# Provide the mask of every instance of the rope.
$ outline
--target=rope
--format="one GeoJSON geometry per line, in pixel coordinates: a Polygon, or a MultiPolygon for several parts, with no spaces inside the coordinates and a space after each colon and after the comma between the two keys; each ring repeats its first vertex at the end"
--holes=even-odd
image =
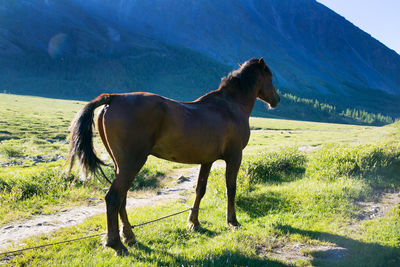
{"type": "Polygon", "coordinates": [[[166,216],[153,220],[139,224],[130,226],[132,227],[132,230],[133,228],[142,226],[158,221],[174,216],[175,216],[182,213],[186,212],[190,210],[192,210],[192,208],[187,208],[189,209],[172,214],[166,216]]]}
{"type": "Polygon", "coordinates": [[[86,239],[98,236],[103,235],[106,233],[104,232],[105,233],[96,234],[84,237],[77,238],[58,242],[41,245],[37,246],[24,248],[12,251],[8,251],[6,252],[0,253],[0,256],[17,253],[28,250],[36,249],[46,247],[64,243],[67,243],[84,239],[86,239]]]}
{"type": "MultiPolygon", "coordinates": [[[[31,247],[24,248],[12,251],[9,251],[0,253],[1,257],[6,255],[11,254],[19,253],[23,251],[36,249],[55,245],[72,242],[81,240],[95,237],[103,235],[107,233],[105,232],[97,234],[96,234],[78,238],[62,241],[47,244],[31,247]]],[[[174,216],[181,214],[190,210],[197,210],[199,209],[188,208],[188,209],[175,213],[156,219],[150,221],[135,225],[131,225],[131,229],[138,227],[146,225],[155,222],[174,216]]]]}

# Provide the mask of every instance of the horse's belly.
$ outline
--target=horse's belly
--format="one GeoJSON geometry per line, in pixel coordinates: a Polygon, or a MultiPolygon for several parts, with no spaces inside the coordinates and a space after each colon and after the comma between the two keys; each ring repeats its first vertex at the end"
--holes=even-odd
{"type": "Polygon", "coordinates": [[[210,144],[205,144],[201,142],[185,142],[182,140],[174,142],[167,143],[159,143],[155,144],[151,152],[151,154],[157,157],[168,160],[176,162],[192,164],[200,164],[212,162],[220,158],[221,153],[220,152],[219,145],[208,143],[210,144]]]}

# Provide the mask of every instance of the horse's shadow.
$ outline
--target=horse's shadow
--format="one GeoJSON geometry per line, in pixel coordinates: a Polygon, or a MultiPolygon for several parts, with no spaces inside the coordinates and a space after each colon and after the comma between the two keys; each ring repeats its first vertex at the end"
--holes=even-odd
{"type": "Polygon", "coordinates": [[[376,243],[368,243],[356,240],[346,237],[325,232],[304,230],[293,227],[289,225],[277,225],[275,228],[287,234],[299,234],[316,240],[333,243],[347,250],[345,257],[332,258],[329,251],[311,251],[309,254],[313,257],[312,264],[314,266],[394,266],[400,266],[400,248],[384,246],[376,243]]]}
{"type": "Polygon", "coordinates": [[[251,195],[239,195],[237,199],[237,207],[242,211],[248,214],[250,217],[255,218],[262,217],[266,215],[267,211],[279,210],[283,210],[291,208],[288,202],[279,192],[257,193],[253,192],[251,195]]]}
{"type": "MultiPolygon", "coordinates": [[[[284,264],[278,261],[270,259],[261,259],[257,257],[247,256],[241,254],[235,251],[231,251],[227,250],[221,254],[217,255],[212,255],[212,254],[200,259],[191,258],[191,259],[183,255],[177,255],[167,251],[166,249],[160,250],[154,250],[148,246],[142,243],[137,242],[134,249],[142,251],[144,255],[157,258],[157,262],[153,262],[158,266],[168,266],[172,265],[181,266],[271,266],[286,267],[291,265],[284,264]],[[155,254],[159,254],[159,257],[154,255],[155,254]]],[[[193,249],[197,249],[194,246],[193,249]]]]}
{"type": "MultiPolygon", "coordinates": [[[[160,247],[158,245],[153,249],[150,244],[138,242],[131,248],[137,251],[129,254],[134,257],[133,261],[140,260],[151,261],[154,259],[158,259],[154,263],[158,266],[166,266],[170,265],[183,266],[277,266],[281,267],[286,266],[293,266],[291,265],[284,264],[276,260],[264,258],[264,259],[257,256],[247,256],[235,250],[229,249],[228,245],[222,253],[216,253],[215,255],[212,253],[199,258],[182,255],[171,252],[169,249],[160,247]],[[138,258],[135,258],[135,253],[139,251],[138,258]]],[[[189,245],[184,241],[189,238],[193,230],[179,228],[169,232],[169,234],[173,234],[181,240],[180,245],[185,246],[189,245]]],[[[210,230],[204,227],[201,227],[194,232],[205,236],[208,238],[212,238],[222,234],[222,232],[210,230]]],[[[196,245],[190,244],[192,251],[202,250],[202,248],[196,246],[204,246],[203,243],[196,245]]],[[[162,242],[163,241],[154,239],[152,243],[162,242]]]]}
{"type": "Polygon", "coordinates": [[[218,235],[218,232],[210,230],[202,226],[201,226],[195,230],[196,232],[211,238],[212,237],[214,237],[218,235]]]}
{"type": "Polygon", "coordinates": [[[133,247],[134,249],[139,250],[145,253],[146,254],[151,255],[149,254],[153,253],[153,250],[151,248],[140,242],[137,242],[133,247]]]}

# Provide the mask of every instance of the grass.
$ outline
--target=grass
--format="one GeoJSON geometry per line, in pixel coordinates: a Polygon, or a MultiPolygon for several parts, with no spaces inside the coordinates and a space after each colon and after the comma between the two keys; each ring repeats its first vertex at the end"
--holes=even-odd
{"type": "Polygon", "coordinates": [[[332,145],[326,146],[317,151],[310,160],[309,166],[307,170],[308,174],[318,179],[325,179],[332,180],[344,176],[355,175],[359,174],[365,176],[370,174],[375,175],[380,171],[390,168],[395,162],[399,160],[400,154],[400,148],[397,143],[382,143],[378,145],[367,144],[351,146],[337,145],[332,145]]]}
{"type": "MultiPolygon", "coordinates": [[[[27,252],[3,261],[9,265],[120,266],[143,265],[147,266],[184,265],[218,266],[223,265],[251,266],[258,265],[285,266],[289,264],[300,266],[314,265],[321,266],[396,266],[400,261],[399,206],[394,206],[385,217],[360,221],[363,210],[357,203],[361,201],[377,201],[379,194],[387,190],[400,190],[400,156],[399,152],[400,122],[383,127],[372,127],[269,119],[251,118],[252,133],[238,177],[237,208],[238,219],[243,225],[238,231],[230,231],[225,225],[225,212],[226,208],[224,172],[217,169],[210,174],[207,192],[201,205],[200,218],[203,228],[200,232],[190,231],[186,226],[186,215],[180,215],[155,224],[134,229],[139,243],[130,249],[127,257],[115,257],[112,250],[102,248],[100,238],[96,238],[27,252]],[[344,247],[348,256],[338,259],[312,249],[304,249],[296,254],[313,256],[309,259],[297,258],[285,261],[272,255],[277,249],[290,247],[302,244],[313,247],[330,245],[344,247]]],[[[39,98],[5,95],[0,101],[6,108],[1,110],[0,123],[7,126],[0,133],[4,137],[0,144],[0,164],[22,161],[21,165],[3,166],[0,171],[0,188],[1,193],[0,224],[39,214],[49,214],[63,206],[80,205],[92,197],[102,198],[106,184],[101,180],[80,181],[77,172],[68,177],[63,172],[64,159],[49,162],[39,163],[33,158],[39,156],[49,159],[67,153],[68,147],[65,137],[70,120],[83,103],[39,98]],[[18,152],[7,153],[11,148],[18,152]],[[35,111],[42,115],[34,116],[35,111]],[[15,118],[10,114],[18,114],[15,118]]],[[[89,218],[84,224],[57,231],[49,235],[36,236],[23,241],[28,246],[69,239],[105,231],[105,215],[89,218]]],[[[187,166],[151,158],[133,185],[132,190],[161,187],[168,173],[187,166]]],[[[128,212],[132,222],[139,223],[184,209],[189,203],[169,202],[161,205],[133,209],[128,212]]],[[[95,144],[98,152],[103,157],[105,153],[97,137],[95,144]]],[[[112,170],[107,167],[106,172],[109,177],[112,170]]]]}
{"type": "Polygon", "coordinates": [[[326,144],[336,143],[345,144],[370,144],[374,143],[378,140],[384,140],[390,136],[394,137],[397,132],[396,127],[392,125],[388,126],[380,127],[365,126],[341,124],[320,123],[285,120],[257,118],[250,118],[250,123],[252,130],[251,137],[248,146],[244,152],[253,154],[265,151],[278,151],[283,147],[292,147],[294,146],[308,148],[317,147],[326,144]]]}
{"type": "MultiPolygon", "coordinates": [[[[8,223],[17,219],[24,219],[34,215],[45,214],[49,214],[57,211],[60,207],[86,204],[90,198],[103,198],[109,184],[102,178],[83,181],[79,179],[79,174],[75,172],[68,176],[65,169],[65,160],[48,163],[41,163],[30,166],[13,166],[0,169],[0,200],[2,204],[0,208],[0,224],[8,223]]],[[[169,167],[161,167],[154,163],[148,163],[137,176],[131,187],[131,191],[149,189],[155,189],[163,184],[162,180],[164,173],[169,167]]],[[[105,173],[109,178],[113,172],[112,168],[106,168],[105,173]]]]}
{"type": "Polygon", "coordinates": [[[266,182],[274,181],[279,182],[291,176],[301,175],[305,170],[305,163],[307,160],[305,153],[300,152],[297,147],[288,147],[278,152],[262,153],[247,158],[242,164],[242,168],[244,169],[248,176],[249,183],[266,182]]]}
{"type": "MultiPolygon", "coordinates": [[[[101,248],[101,238],[42,249],[40,253],[32,251],[11,259],[10,264],[18,264],[74,266],[80,265],[127,266],[144,264],[150,266],[181,265],[185,266],[192,265],[213,266],[229,265],[246,266],[261,265],[284,266],[289,263],[267,256],[278,247],[283,247],[298,243],[312,245],[316,247],[326,245],[345,247],[350,256],[337,259],[327,256],[326,253],[309,250],[301,253],[314,256],[310,261],[295,260],[290,263],[298,266],[307,265],[375,266],[379,265],[394,266],[400,259],[399,207],[393,207],[387,217],[361,222],[357,219],[362,212],[356,201],[363,200],[370,200],[374,191],[374,183],[357,174],[347,174],[332,180],[299,174],[296,180],[286,179],[279,181],[252,180],[252,187],[245,188],[239,187],[237,201],[238,218],[243,227],[236,231],[229,230],[225,224],[225,211],[224,180],[218,170],[212,172],[207,193],[202,203],[200,217],[203,229],[197,232],[190,231],[186,225],[186,216],[182,215],[148,226],[135,229],[139,243],[129,249],[130,254],[125,257],[115,257],[112,250],[101,248]],[[349,228],[344,226],[360,223],[359,228],[349,228]]],[[[75,236],[105,232],[105,215],[88,219],[84,224],[71,228],[58,231],[50,235],[31,238],[24,243],[30,245],[69,239],[75,236]]],[[[162,205],[135,209],[128,212],[131,219],[135,224],[186,208],[182,203],[171,202],[162,205]]],[[[298,155],[293,155],[287,167],[293,169],[301,166],[308,168],[308,163],[298,155]]],[[[239,176],[239,184],[249,177],[253,177],[253,173],[244,165],[239,176]]],[[[269,157],[277,159],[264,161],[267,166],[280,165],[279,155],[273,153],[269,157]]],[[[400,189],[400,181],[396,181],[396,189],[400,189]]]]}

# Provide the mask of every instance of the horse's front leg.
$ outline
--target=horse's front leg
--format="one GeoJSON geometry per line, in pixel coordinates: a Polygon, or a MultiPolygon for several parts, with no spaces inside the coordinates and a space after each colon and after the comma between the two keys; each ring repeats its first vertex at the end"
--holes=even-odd
{"type": "Polygon", "coordinates": [[[227,198],[227,212],[226,217],[228,226],[232,229],[235,229],[240,226],[239,222],[237,221],[235,207],[235,198],[236,192],[237,176],[240,166],[242,157],[242,153],[240,152],[226,159],[226,176],[227,198]]]}
{"type": "Polygon", "coordinates": [[[200,224],[198,220],[198,213],[201,200],[204,195],[206,191],[206,187],[208,178],[212,164],[213,163],[209,163],[207,164],[203,164],[201,165],[198,179],[196,189],[196,197],[191,211],[189,216],[188,223],[189,228],[195,230],[200,228],[200,224]]]}

